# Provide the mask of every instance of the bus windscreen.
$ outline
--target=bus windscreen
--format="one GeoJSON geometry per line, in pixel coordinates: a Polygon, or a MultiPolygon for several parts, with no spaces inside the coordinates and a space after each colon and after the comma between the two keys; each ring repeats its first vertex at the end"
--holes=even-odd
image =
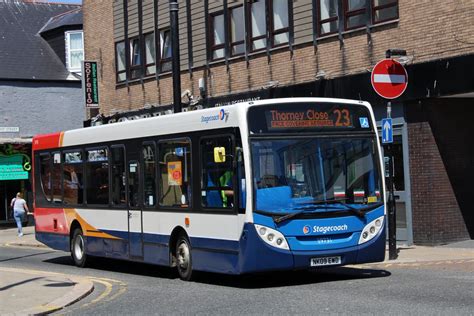
{"type": "Polygon", "coordinates": [[[250,108],[248,113],[250,133],[253,134],[280,133],[336,131],[373,131],[373,127],[371,123],[369,110],[364,106],[355,104],[333,103],[294,103],[290,104],[268,105],[260,107],[250,108]]]}

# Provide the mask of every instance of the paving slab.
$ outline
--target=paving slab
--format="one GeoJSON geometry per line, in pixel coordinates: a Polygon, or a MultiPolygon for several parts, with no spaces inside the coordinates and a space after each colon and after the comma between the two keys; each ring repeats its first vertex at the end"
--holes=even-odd
{"type": "Polygon", "coordinates": [[[94,290],[93,282],[86,278],[75,276],[42,271],[0,267],[0,315],[11,315],[15,314],[26,315],[41,315],[53,312],[61,309],[83,298],[94,290]]]}

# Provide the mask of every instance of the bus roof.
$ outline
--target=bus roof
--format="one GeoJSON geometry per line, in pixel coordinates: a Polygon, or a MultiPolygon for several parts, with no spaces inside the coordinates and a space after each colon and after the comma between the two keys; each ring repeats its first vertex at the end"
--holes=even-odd
{"type": "Polygon", "coordinates": [[[263,100],[238,103],[230,105],[178,113],[116,123],[96,126],[48,134],[36,135],[33,139],[33,150],[47,149],[106,142],[119,140],[189,132],[232,127],[244,126],[245,116],[249,107],[259,106],[263,105],[285,103],[302,103],[306,102],[354,104],[367,106],[371,111],[370,106],[367,102],[343,99],[327,98],[283,98],[281,99],[267,99],[263,100]]]}

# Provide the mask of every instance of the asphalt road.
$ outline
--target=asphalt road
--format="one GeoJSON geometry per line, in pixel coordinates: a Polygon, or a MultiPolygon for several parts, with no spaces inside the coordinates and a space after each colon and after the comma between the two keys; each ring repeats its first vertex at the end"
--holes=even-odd
{"type": "Polygon", "coordinates": [[[0,247],[0,266],[40,270],[85,276],[91,279],[95,286],[94,292],[84,299],[56,313],[68,315],[97,315],[112,314],[116,315],[185,314],[215,315],[232,314],[380,314],[433,314],[472,315],[474,311],[474,263],[465,261],[391,265],[386,264],[367,266],[335,268],[309,272],[280,272],[238,277],[204,273],[198,274],[195,282],[184,282],[178,279],[171,269],[142,264],[102,259],[96,259],[90,267],[82,269],[74,267],[68,253],[45,249],[0,247]]]}

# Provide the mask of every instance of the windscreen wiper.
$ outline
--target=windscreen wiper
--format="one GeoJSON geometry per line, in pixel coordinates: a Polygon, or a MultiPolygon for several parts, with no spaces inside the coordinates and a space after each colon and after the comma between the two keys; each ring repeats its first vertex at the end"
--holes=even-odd
{"type": "Polygon", "coordinates": [[[321,200],[315,201],[311,201],[303,202],[302,204],[320,205],[339,204],[345,207],[354,214],[359,217],[363,217],[364,215],[365,214],[361,212],[361,209],[355,208],[343,202],[349,198],[335,198],[333,199],[321,200]]]}
{"type": "MultiPolygon", "coordinates": [[[[342,198],[340,199],[334,199],[314,201],[310,201],[301,203],[302,204],[309,204],[313,205],[317,208],[321,208],[326,207],[331,204],[340,204],[345,207],[349,211],[361,218],[364,217],[365,213],[382,205],[383,205],[383,202],[375,203],[362,208],[356,208],[349,205],[341,201],[347,200],[347,198],[342,198]]],[[[282,222],[304,213],[312,212],[308,209],[304,209],[297,212],[284,215],[274,219],[274,222],[278,224],[282,222]]]]}
{"type": "Polygon", "coordinates": [[[287,214],[274,219],[274,222],[277,223],[277,224],[287,220],[304,213],[308,213],[314,210],[314,209],[323,208],[324,206],[320,205],[322,206],[316,206],[311,208],[311,210],[310,210],[306,208],[296,212],[287,214]]]}

